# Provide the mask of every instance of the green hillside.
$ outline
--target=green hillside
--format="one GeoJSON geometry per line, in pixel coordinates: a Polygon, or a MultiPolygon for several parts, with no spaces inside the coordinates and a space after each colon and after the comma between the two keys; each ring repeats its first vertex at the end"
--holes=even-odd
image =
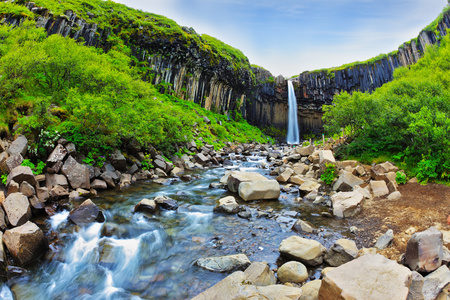
{"type": "Polygon", "coordinates": [[[440,47],[436,46],[428,48],[423,58],[416,64],[408,68],[398,68],[394,74],[394,81],[386,84],[371,94],[356,92],[351,95],[344,93],[334,98],[334,105],[323,108],[326,112],[324,118],[328,132],[337,132],[342,126],[346,128],[353,141],[341,151],[344,156],[354,156],[361,157],[368,163],[378,156],[387,156],[398,162],[402,162],[404,167],[408,169],[411,175],[417,176],[420,181],[425,182],[429,180],[438,181],[450,181],[450,35],[442,38],[440,47]]]}
{"type": "MultiPolygon", "coordinates": [[[[47,36],[43,29],[37,29],[32,14],[22,5],[0,2],[0,15],[12,14],[29,18],[17,28],[5,25],[0,26],[0,105],[0,130],[3,137],[23,133],[33,141],[31,149],[38,156],[43,154],[46,142],[62,135],[86,151],[102,154],[135,140],[144,147],[152,145],[161,150],[173,153],[185,142],[195,138],[198,143],[210,143],[219,148],[226,142],[248,142],[254,140],[265,143],[269,140],[258,129],[249,125],[236,113],[236,121],[203,109],[195,103],[178,99],[171,95],[159,93],[160,88],[142,80],[142,68],[130,54],[123,38],[117,39],[116,47],[106,50],[83,46],[83,42],[55,35],[47,36]],[[205,123],[204,116],[212,120],[211,124],[205,123]]],[[[40,5],[50,8],[54,14],[59,14],[70,8],[88,19],[90,14],[96,14],[90,21],[101,22],[102,26],[118,26],[128,24],[129,31],[146,29],[156,31],[152,36],[182,39],[187,43],[198,43],[211,55],[211,61],[225,59],[238,68],[249,65],[246,57],[237,49],[229,50],[227,45],[211,37],[203,38],[194,33],[187,33],[169,19],[129,8],[113,2],[92,0],[88,1],[36,1],[36,5],[40,5]]],[[[126,29],[119,34],[126,34],[126,29]]]]}

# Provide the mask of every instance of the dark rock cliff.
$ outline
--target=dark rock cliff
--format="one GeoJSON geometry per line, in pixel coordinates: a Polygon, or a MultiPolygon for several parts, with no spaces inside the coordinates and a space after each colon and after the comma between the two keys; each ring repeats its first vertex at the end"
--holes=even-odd
{"type": "MultiPolygon", "coordinates": [[[[271,126],[283,130],[287,127],[288,107],[287,81],[281,76],[274,79],[271,73],[261,68],[250,68],[248,60],[244,63],[249,68],[237,68],[223,57],[213,62],[211,55],[196,43],[188,43],[179,36],[160,36],[132,23],[116,24],[102,27],[78,17],[73,11],[67,10],[65,15],[55,16],[45,8],[35,7],[33,2],[29,2],[26,7],[34,13],[37,26],[45,29],[49,35],[58,34],[78,40],[89,46],[99,47],[107,51],[114,45],[114,39],[108,38],[113,34],[120,37],[131,50],[138,63],[145,66],[148,71],[144,78],[183,99],[193,101],[208,109],[225,114],[239,110],[248,122],[262,128],[271,126]],[[127,34],[122,34],[122,28],[127,28],[127,34]]],[[[345,91],[351,93],[355,91],[370,92],[393,79],[393,73],[396,68],[416,63],[423,53],[426,46],[439,43],[440,36],[445,36],[450,25],[450,13],[446,13],[435,31],[422,31],[417,38],[400,46],[397,52],[370,63],[360,64],[341,69],[305,72],[293,79],[298,105],[299,122],[301,133],[322,132],[322,105],[330,105],[335,94],[345,91]]],[[[6,15],[1,22],[16,25],[20,24],[23,18],[6,15]]],[[[183,28],[183,30],[196,35],[195,30],[183,28]]]]}
{"type": "MultiPolygon", "coordinates": [[[[402,66],[406,67],[416,63],[420,58],[428,45],[438,44],[441,36],[447,35],[447,30],[450,26],[450,13],[446,13],[435,31],[422,31],[417,38],[400,46],[397,52],[370,63],[364,63],[341,69],[333,70],[324,70],[313,72],[303,72],[293,80],[298,105],[299,125],[302,133],[317,133],[322,131],[322,105],[331,105],[334,95],[344,91],[351,93],[355,91],[370,92],[392,80],[395,69],[402,66]]],[[[282,129],[287,127],[288,106],[287,83],[283,78],[277,78],[277,82],[264,84],[256,87],[245,108],[245,116],[251,123],[262,126],[272,126],[282,129]]],[[[261,75],[257,76],[273,76],[269,73],[261,75]]]]}

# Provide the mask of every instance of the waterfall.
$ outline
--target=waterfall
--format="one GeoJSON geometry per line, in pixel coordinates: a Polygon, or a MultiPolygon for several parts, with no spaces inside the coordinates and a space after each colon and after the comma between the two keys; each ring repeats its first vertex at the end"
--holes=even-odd
{"type": "Polygon", "coordinates": [[[289,107],[288,124],[287,143],[290,144],[299,144],[299,132],[297,114],[297,102],[294,89],[293,84],[291,80],[289,80],[288,83],[288,101],[289,107]]]}

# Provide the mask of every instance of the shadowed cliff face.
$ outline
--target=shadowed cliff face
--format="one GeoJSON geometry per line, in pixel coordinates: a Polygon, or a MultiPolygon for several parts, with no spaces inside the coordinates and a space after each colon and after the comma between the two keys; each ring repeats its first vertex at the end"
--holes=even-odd
{"type": "MultiPolygon", "coordinates": [[[[252,124],[262,128],[272,126],[278,129],[286,129],[288,121],[288,97],[286,81],[281,75],[274,80],[270,72],[260,68],[237,68],[224,58],[214,61],[212,57],[196,43],[188,43],[177,36],[159,36],[131,23],[101,28],[96,24],[90,23],[80,18],[70,10],[61,16],[54,16],[45,8],[34,7],[34,3],[28,3],[27,8],[36,14],[36,26],[44,28],[49,34],[58,34],[78,40],[84,40],[85,45],[98,47],[108,51],[114,43],[108,38],[113,33],[118,36],[124,26],[128,26],[126,35],[122,36],[125,44],[129,47],[139,63],[148,69],[145,79],[183,99],[193,101],[208,109],[227,114],[237,110],[252,124]]],[[[360,64],[341,69],[302,73],[293,80],[298,106],[299,125],[301,134],[322,132],[322,105],[332,104],[333,96],[343,91],[351,93],[355,91],[370,92],[393,79],[393,71],[400,66],[408,66],[417,62],[427,45],[439,43],[439,36],[446,35],[446,31],[450,26],[450,13],[446,13],[435,31],[422,31],[416,40],[403,44],[396,53],[370,63],[360,64]]],[[[1,21],[14,25],[19,25],[22,19],[12,16],[7,16],[1,21]]]]}
{"type": "MultiPolygon", "coordinates": [[[[439,36],[447,35],[447,30],[450,26],[450,13],[445,13],[442,21],[438,24],[437,31],[422,31],[416,39],[399,47],[398,52],[370,63],[362,64],[332,71],[305,72],[293,79],[298,105],[298,112],[300,129],[302,134],[309,133],[318,133],[323,131],[322,114],[322,105],[331,105],[335,95],[344,91],[351,93],[355,91],[371,92],[384,84],[393,80],[393,73],[396,68],[409,66],[416,63],[420,58],[428,45],[439,44],[439,36]]],[[[254,92],[245,106],[245,117],[253,124],[260,126],[273,126],[280,129],[287,128],[288,105],[287,82],[280,75],[274,83],[260,84],[253,89],[254,92]]],[[[258,79],[262,80],[272,74],[262,72],[256,73],[257,83],[258,79]]]]}

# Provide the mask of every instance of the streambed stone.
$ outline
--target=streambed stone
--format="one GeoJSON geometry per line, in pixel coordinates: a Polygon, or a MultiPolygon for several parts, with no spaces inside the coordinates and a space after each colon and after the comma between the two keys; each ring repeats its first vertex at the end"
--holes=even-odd
{"type": "Polygon", "coordinates": [[[229,272],[239,270],[243,270],[247,268],[251,263],[247,256],[244,254],[239,254],[235,255],[232,255],[216,257],[201,258],[197,260],[196,264],[200,267],[210,271],[217,272],[229,272]]]}
{"type": "Polygon", "coordinates": [[[303,238],[298,236],[291,236],[281,242],[279,249],[280,254],[289,258],[294,259],[308,265],[315,266],[320,265],[323,261],[323,257],[326,253],[327,249],[317,241],[303,238]]]}
{"type": "Polygon", "coordinates": [[[214,207],[214,211],[217,212],[222,212],[230,214],[237,213],[239,210],[239,206],[233,196],[229,196],[219,200],[219,203],[214,207]]]}
{"type": "Polygon", "coordinates": [[[244,182],[240,183],[238,191],[240,196],[244,201],[261,200],[267,200],[278,199],[281,193],[281,189],[279,183],[275,180],[261,180],[263,181],[258,181],[244,182]]]}
{"type": "Polygon", "coordinates": [[[238,193],[239,188],[240,184],[244,182],[261,181],[266,181],[270,180],[268,179],[262,175],[256,172],[249,172],[233,171],[228,175],[227,182],[228,188],[231,192],[238,193]]]}
{"type": "Polygon", "coordinates": [[[330,266],[335,267],[342,265],[358,257],[358,249],[355,242],[351,240],[345,239],[339,239],[333,244],[327,252],[326,257],[325,255],[325,260],[330,266]]]}
{"type": "Polygon", "coordinates": [[[297,283],[301,283],[307,280],[308,278],[308,271],[306,267],[301,263],[296,261],[291,261],[284,264],[278,269],[277,274],[279,280],[283,283],[290,282],[297,283]]]}
{"type": "Polygon", "coordinates": [[[26,265],[42,256],[48,248],[48,243],[41,229],[35,224],[29,221],[18,227],[5,231],[3,237],[3,241],[14,259],[20,266],[26,265]]]}
{"type": "Polygon", "coordinates": [[[89,199],[87,199],[77,208],[71,211],[69,215],[69,219],[73,222],[78,225],[88,225],[94,222],[103,222],[104,218],[103,214],[97,206],[89,199]]]}

